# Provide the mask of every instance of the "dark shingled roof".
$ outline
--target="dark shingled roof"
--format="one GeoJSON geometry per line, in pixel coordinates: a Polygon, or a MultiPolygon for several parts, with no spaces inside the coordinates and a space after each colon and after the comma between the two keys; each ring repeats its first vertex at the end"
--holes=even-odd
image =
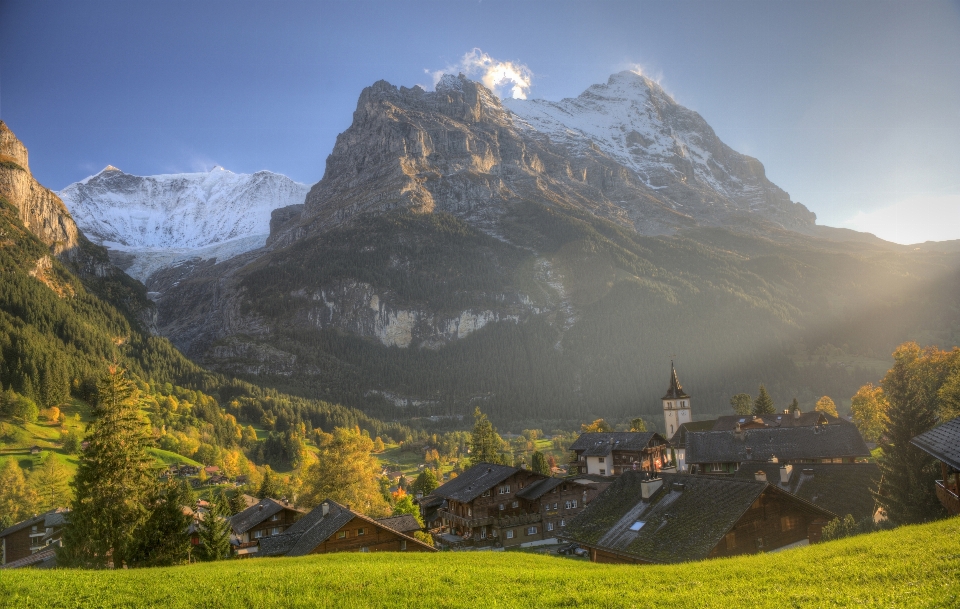
{"type": "MultiPolygon", "coordinates": [[[[695,476],[679,474],[662,474],[662,487],[648,500],[641,499],[641,483],[644,473],[629,471],[623,474],[567,525],[562,537],[576,542],[657,563],[675,563],[704,559],[764,491],[773,488],[762,482],[712,476],[695,476]],[[645,523],[638,531],[630,530],[638,520],[645,523]]],[[[834,515],[793,497],[808,509],[829,518],[834,515]]]]}
{"type": "Polygon", "coordinates": [[[416,531],[421,530],[421,526],[414,516],[410,514],[402,514],[404,515],[376,519],[377,522],[395,531],[407,534],[416,531]]]}
{"type": "Polygon", "coordinates": [[[230,518],[230,523],[233,530],[238,535],[243,533],[266,520],[273,515],[278,513],[285,509],[288,509],[303,513],[303,511],[297,509],[290,505],[281,503],[271,498],[264,498],[254,505],[244,510],[230,518]]]}
{"type": "Polygon", "coordinates": [[[850,457],[868,457],[870,452],[855,425],[835,424],[822,426],[754,429],[743,430],[742,432],[723,431],[687,432],[685,461],[689,464],[743,462],[766,462],[775,456],[781,461],[803,459],[850,457]]]}
{"type": "Polygon", "coordinates": [[[705,420],[703,421],[697,421],[682,423],[669,441],[670,445],[676,448],[681,448],[685,447],[686,439],[688,433],[694,431],[708,431],[713,429],[717,420],[705,420]]]}
{"type": "Polygon", "coordinates": [[[655,436],[663,440],[656,432],[591,432],[582,433],[570,447],[571,451],[583,451],[583,456],[607,456],[612,450],[641,451],[646,448],[650,442],[655,436]]]}
{"type": "Polygon", "coordinates": [[[463,503],[467,503],[479,496],[485,491],[505,480],[521,470],[515,467],[486,463],[478,463],[453,479],[433,490],[429,495],[442,497],[463,503]]]}
{"type": "Polygon", "coordinates": [[[957,417],[915,437],[910,442],[938,460],[945,463],[954,469],[960,470],[960,417],[957,417]]]}
{"type": "Polygon", "coordinates": [[[761,415],[727,415],[716,418],[712,431],[733,431],[738,423],[742,425],[749,424],[755,419],[759,419],[769,427],[796,427],[829,424],[839,424],[842,420],[838,418],[829,416],[819,411],[812,411],[802,414],[796,419],[792,413],[777,413],[761,415]]]}
{"type": "Polygon", "coordinates": [[[671,399],[684,399],[690,397],[682,389],[679,382],[676,371],[672,361],[671,364],[671,374],[670,385],[665,395],[662,399],[666,400],[671,399]]]}
{"type": "Polygon", "coordinates": [[[44,549],[22,558],[0,566],[0,569],[12,569],[29,567],[44,568],[52,568],[56,566],[56,546],[52,546],[44,549]]]}
{"type": "Polygon", "coordinates": [[[5,537],[26,527],[36,525],[40,526],[42,522],[43,527],[52,527],[63,526],[65,523],[65,515],[69,512],[69,508],[57,508],[41,514],[40,514],[14,524],[0,532],[0,538],[5,537]]]}
{"type": "Polygon", "coordinates": [[[550,477],[542,479],[528,485],[516,493],[518,497],[529,500],[534,500],[538,499],[548,492],[567,481],[561,478],[550,477]]]}
{"type": "Polygon", "coordinates": [[[872,518],[877,506],[873,491],[878,490],[881,476],[879,467],[874,463],[818,464],[794,464],[787,484],[781,484],[781,465],[774,463],[762,463],[743,467],[735,474],[736,478],[753,480],[757,471],[765,472],[769,484],[798,496],[807,501],[842,517],[850,513],[858,521],[867,518],[872,518]]]}
{"type": "Polygon", "coordinates": [[[282,534],[261,539],[257,556],[277,556],[284,555],[294,557],[309,554],[338,530],[355,518],[362,519],[374,525],[389,528],[409,541],[434,550],[433,547],[407,535],[402,531],[395,529],[361,514],[354,512],[346,507],[331,500],[327,499],[299,520],[282,534]],[[324,516],[322,507],[325,502],[329,507],[328,513],[324,516]]]}

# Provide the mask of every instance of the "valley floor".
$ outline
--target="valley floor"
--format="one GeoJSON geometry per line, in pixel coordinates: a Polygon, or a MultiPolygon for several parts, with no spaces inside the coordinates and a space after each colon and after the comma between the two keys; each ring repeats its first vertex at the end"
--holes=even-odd
{"type": "Polygon", "coordinates": [[[7,607],[306,607],[655,607],[954,607],[960,606],[960,517],[929,524],[906,527],[774,554],[664,566],[603,565],[523,553],[466,552],[427,554],[342,554],[289,559],[259,559],[129,571],[0,571],[0,606],[7,607]]]}

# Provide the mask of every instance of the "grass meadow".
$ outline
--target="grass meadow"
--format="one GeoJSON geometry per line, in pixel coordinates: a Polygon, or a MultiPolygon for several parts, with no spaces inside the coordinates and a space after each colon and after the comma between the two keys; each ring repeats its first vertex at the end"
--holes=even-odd
{"type": "Polygon", "coordinates": [[[203,607],[218,608],[247,607],[694,607],[731,609],[737,607],[960,607],[960,517],[929,524],[906,527],[778,553],[663,566],[605,565],[519,552],[475,552],[342,554],[295,558],[257,559],[127,571],[0,571],[0,607],[203,607]]]}

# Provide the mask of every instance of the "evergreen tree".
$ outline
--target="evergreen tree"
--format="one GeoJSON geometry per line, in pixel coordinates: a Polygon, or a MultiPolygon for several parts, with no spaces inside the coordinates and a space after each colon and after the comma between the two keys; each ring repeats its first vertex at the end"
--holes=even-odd
{"type": "Polygon", "coordinates": [[[491,463],[501,463],[502,459],[500,453],[503,442],[485,414],[484,415],[477,406],[475,410],[475,423],[471,437],[470,446],[471,455],[470,460],[472,464],[484,462],[491,463]]]}
{"type": "Polygon", "coordinates": [[[799,402],[795,396],[788,409],[791,414],[795,412],[800,410],[799,402]]]}
{"type": "Polygon", "coordinates": [[[157,484],[154,490],[154,496],[150,502],[151,510],[150,516],[137,533],[128,561],[128,565],[134,567],[169,566],[187,562],[191,546],[189,528],[193,518],[185,512],[184,507],[192,507],[193,493],[187,491],[188,485],[171,480],[157,484]]]}
{"type": "Polygon", "coordinates": [[[31,516],[36,512],[37,496],[34,490],[29,486],[22,470],[16,460],[11,458],[6,460],[4,464],[0,469],[0,519],[3,519],[4,528],[31,516]]]}
{"type": "Polygon", "coordinates": [[[551,472],[550,467],[544,454],[539,451],[535,451],[532,456],[532,472],[540,474],[550,476],[551,472]]]}
{"type": "Polygon", "coordinates": [[[235,515],[245,510],[247,506],[244,500],[242,491],[238,490],[234,494],[230,496],[229,503],[229,510],[231,515],[235,515]]]}
{"type": "Polygon", "coordinates": [[[937,417],[936,396],[939,386],[936,369],[940,353],[935,349],[921,350],[917,343],[905,343],[894,352],[894,364],[881,381],[883,393],[889,406],[881,457],[879,462],[883,483],[877,498],[886,511],[889,519],[896,524],[921,523],[943,515],[943,509],[936,497],[934,482],[940,472],[936,460],[910,443],[911,439],[935,426],[939,422],[937,417]]]}
{"type": "Polygon", "coordinates": [[[29,483],[36,493],[37,497],[37,511],[43,512],[60,507],[67,507],[72,499],[70,484],[70,472],[54,453],[49,453],[40,465],[31,472],[29,483]]]}
{"type": "Polygon", "coordinates": [[[758,416],[775,413],[775,409],[773,401],[762,383],[759,388],[759,392],[758,396],[754,402],[753,414],[758,416]]]}
{"type": "Polygon", "coordinates": [[[198,558],[205,561],[213,561],[222,560],[230,557],[231,549],[230,538],[231,530],[229,518],[229,501],[222,488],[218,496],[210,500],[211,507],[199,523],[198,529],[200,544],[197,550],[198,558]]]}
{"type": "Polygon", "coordinates": [[[63,535],[63,545],[58,551],[58,565],[102,568],[112,562],[115,568],[126,566],[136,548],[136,538],[151,513],[151,502],[156,496],[156,481],[151,471],[152,460],[146,453],[149,437],[139,411],[140,395],[136,386],[126,378],[123,369],[112,366],[98,384],[98,398],[94,410],[95,419],[90,425],[87,437],[88,447],[81,455],[78,469],[73,482],[74,496],[71,513],[63,535]]]}
{"type": "Polygon", "coordinates": [[[417,478],[411,486],[411,493],[415,495],[421,492],[423,496],[426,496],[440,485],[432,469],[426,468],[417,478]]]}
{"type": "Polygon", "coordinates": [[[730,403],[735,413],[739,415],[750,415],[752,411],[753,398],[748,393],[738,393],[731,398],[730,403]]]}
{"type": "Polygon", "coordinates": [[[281,499],[284,494],[284,487],[282,479],[276,474],[272,470],[269,465],[265,465],[262,482],[257,492],[256,496],[261,499],[266,498],[281,499]]]}

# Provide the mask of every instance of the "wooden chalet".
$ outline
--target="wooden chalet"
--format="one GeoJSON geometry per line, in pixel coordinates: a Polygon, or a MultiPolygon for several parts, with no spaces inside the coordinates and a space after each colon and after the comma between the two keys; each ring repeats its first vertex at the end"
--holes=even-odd
{"type": "Polygon", "coordinates": [[[598,491],[594,483],[547,477],[528,470],[496,464],[479,463],[433,491],[430,495],[419,500],[425,524],[448,546],[498,546],[507,547],[540,543],[555,537],[557,531],[584,508],[598,491]]]}
{"type": "Polygon", "coordinates": [[[948,512],[953,515],[960,515],[960,416],[915,437],[910,441],[913,445],[939,461],[941,468],[941,479],[935,482],[937,497],[948,512]]]}
{"type": "Polygon", "coordinates": [[[238,556],[245,556],[254,554],[258,551],[260,542],[266,538],[282,534],[288,529],[304,514],[304,510],[298,509],[289,504],[269,498],[264,498],[254,505],[233,516],[230,520],[232,532],[231,541],[238,556]]]}
{"type": "Polygon", "coordinates": [[[797,464],[816,463],[854,463],[856,459],[870,457],[870,452],[855,426],[848,423],[789,427],[773,427],[727,431],[688,431],[685,435],[685,464],[691,473],[732,475],[743,466],[753,467],[759,463],[772,462],[797,464]]]}
{"type": "Polygon", "coordinates": [[[857,522],[877,518],[878,505],[875,496],[879,489],[881,474],[877,463],[809,464],[791,464],[763,463],[742,468],[733,476],[738,479],[764,481],[842,517],[851,514],[857,522]]]}
{"type": "Polygon", "coordinates": [[[623,474],[567,526],[561,537],[589,549],[591,561],[605,563],[675,563],[770,551],[787,546],[819,541],[823,526],[835,517],[833,513],[764,482],[709,476],[663,474],[658,478],[646,472],[627,472],[623,474]]]}
{"type": "Polygon", "coordinates": [[[403,552],[436,552],[434,547],[378,521],[352,510],[348,507],[327,499],[299,520],[283,534],[262,539],[257,556],[296,556],[340,552],[380,552],[384,551],[403,552]]]}
{"type": "Polygon", "coordinates": [[[17,523],[0,532],[0,566],[17,562],[27,558],[48,548],[62,537],[62,530],[66,522],[66,516],[70,511],[66,508],[58,508],[17,523]]]}
{"type": "Polygon", "coordinates": [[[665,439],[656,432],[592,432],[581,434],[569,448],[574,454],[572,465],[576,473],[606,476],[617,476],[626,471],[659,471],[669,464],[666,452],[668,445],[665,439]]]}

